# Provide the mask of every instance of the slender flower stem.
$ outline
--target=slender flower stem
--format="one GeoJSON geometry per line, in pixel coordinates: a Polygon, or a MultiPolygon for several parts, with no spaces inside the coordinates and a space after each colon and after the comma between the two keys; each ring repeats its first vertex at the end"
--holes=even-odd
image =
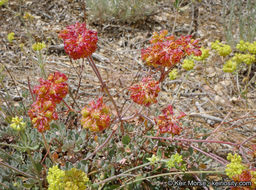
{"type": "Polygon", "coordinates": [[[106,179],[97,183],[91,185],[93,186],[97,186],[101,184],[103,184],[112,180],[122,177],[127,177],[128,176],[133,177],[136,175],[128,174],[118,174],[120,175],[116,175],[106,179]]]}
{"type": "Polygon", "coordinates": [[[112,103],[113,104],[115,109],[120,122],[121,122],[121,130],[124,135],[123,122],[121,116],[121,115],[115,101],[114,100],[108,89],[108,88],[104,82],[98,70],[96,65],[93,60],[91,56],[88,56],[88,60],[90,65],[94,71],[99,80],[101,84],[103,89],[110,99],[112,103]]]}
{"type": "Polygon", "coordinates": [[[35,99],[35,98],[32,91],[31,86],[30,80],[28,76],[27,78],[29,90],[33,101],[34,103],[35,99]]]}
{"type": "Polygon", "coordinates": [[[65,105],[66,105],[69,110],[70,111],[72,111],[77,112],[75,111],[63,100],[62,100],[65,105]]]}
{"type": "Polygon", "coordinates": [[[169,137],[160,137],[148,136],[144,136],[147,138],[156,139],[163,140],[178,141],[193,142],[201,143],[199,142],[206,143],[211,143],[226,144],[233,146],[239,146],[239,144],[228,142],[221,141],[211,140],[204,140],[188,139],[175,138],[169,137]]]}
{"type": "Polygon", "coordinates": [[[209,157],[210,157],[215,160],[224,165],[225,165],[229,162],[225,161],[225,162],[220,159],[219,158],[217,155],[213,155],[202,150],[192,145],[190,145],[190,147],[202,153],[203,154],[204,154],[209,157]]]}
{"type": "Polygon", "coordinates": [[[44,133],[40,133],[42,134],[44,144],[47,151],[47,154],[48,152],[51,160],[52,160],[53,164],[55,164],[55,162],[50,151],[50,147],[46,140],[44,133]]]}

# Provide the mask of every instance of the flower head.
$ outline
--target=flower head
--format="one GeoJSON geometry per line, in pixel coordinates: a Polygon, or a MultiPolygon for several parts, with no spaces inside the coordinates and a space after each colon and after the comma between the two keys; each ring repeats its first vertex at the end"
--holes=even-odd
{"type": "Polygon", "coordinates": [[[236,62],[231,59],[227,61],[223,66],[223,71],[226,72],[232,73],[233,72],[237,69],[237,62],[236,62]]]}
{"type": "Polygon", "coordinates": [[[13,117],[11,121],[12,123],[11,122],[10,127],[17,131],[19,131],[25,129],[26,125],[26,124],[27,123],[23,122],[23,118],[21,117],[15,116],[17,117],[13,117]]]}
{"type": "Polygon", "coordinates": [[[185,113],[182,112],[178,117],[174,116],[173,108],[170,104],[168,107],[162,110],[162,114],[155,118],[156,125],[159,127],[160,133],[169,133],[173,135],[179,135],[182,129],[180,128],[181,122],[180,124],[179,119],[185,116],[185,113]]]}
{"type": "Polygon", "coordinates": [[[95,132],[103,131],[105,129],[110,126],[111,122],[110,118],[111,114],[110,115],[110,110],[103,102],[103,97],[101,97],[95,102],[96,101],[91,101],[89,104],[89,106],[85,106],[82,110],[81,112],[82,116],[81,123],[84,129],[85,128],[95,132]]]}
{"type": "Polygon", "coordinates": [[[202,53],[201,56],[193,56],[193,59],[198,61],[202,61],[206,59],[210,56],[209,51],[209,49],[206,49],[202,47],[200,49],[202,53]]]}
{"type": "Polygon", "coordinates": [[[85,185],[89,182],[89,178],[87,176],[84,172],[75,168],[69,169],[71,170],[64,171],[60,169],[59,169],[57,165],[56,165],[49,169],[47,177],[47,180],[49,184],[48,190],[84,190],[88,187],[85,185]]]}
{"type": "Polygon", "coordinates": [[[67,78],[65,74],[58,72],[53,73],[55,74],[50,73],[47,80],[42,79],[38,80],[40,81],[40,85],[36,86],[35,87],[33,91],[34,94],[36,94],[38,99],[42,100],[49,100],[54,102],[55,103],[60,103],[67,94],[68,92],[68,85],[66,82],[68,78],[67,78]]]}
{"type": "Polygon", "coordinates": [[[15,34],[16,33],[12,32],[7,35],[7,39],[10,43],[14,40],[15,36],[14,38],[15,34]]]}
{"type": "Polygon", "coordinates": [[[244,170],[246,169],[245,165],[241,163],[242,159],[238,154],[232,155],[230,152],[227,157],[227,159],[231,161],[229,164],[227,164],[225,171],[227,176],[232,179],[234,177],[236,177],[240,175],[243,171],[244,170]]]}
{"type": "Polygon", "coordinates": [[[182,155],[181,155],[177,153],[176,154],[171,156],[171,157],[167,162],[166,164],[169,169],[175,168],[180,169],[178,168],[185,169],[186,169],[186,166],[181,164],[183,161],[182,155]]]}
{"type": "Polygon", "coordinates": [[[161,159],[157,156],[156,156],[153,154],[151,158],[147,158],[147,160],[149,160],[151,165],[153,165],[161,159]]]}
{"type": "Polygon", "coordinates": [[[86,174],[82,171],[75,168],[73,168],[65,172],[65,175],[63,179],[63,182],[65,189],[80,190],[85,190],[87,188],[86,183],[90,182],[89,181],[89,179],[86,174]]]}
{"type": "Polygon", "coordinates": [[[182,66],[182,68],[188,71],[193,69],[195,64],[194,65],[194,60],[189,58],[188,58],[184,60],[182,66]]]}
{"type": "Polygon", "coordinates": [[[56,104],[60,103],[63,99],[67,95],[68,91],[67,77],[63,74],[59,72],[55,72],[54,74],[49,74],[48,78],[47,80],[41,79],[39,79],[40,83],[41,84],[37,86],[33,89],[33,93],[37,95],[36,100],[31,106],[30,111],[29,109],[28,113],[35,128],[37,128],[39,132],[43,132],[50,129],[50,123],[52,120],[56,120],[58,119],[58,115],[56,111],[56,104]]]}
{"type": "Polygon", "coordinates": [[[87,29],[85,23],[76,23],[75,25],[71,25],[69,26],[65,29],[60,32],[59,37],[63,39],[64,43],[64,48],[67,54],[73,59],[77,59],[84,58],[89,56],[94,52],[96,51],[98,38],[97,37],[97,32],[90,30],[87,29]]]}
{"type": "Polygon", "coordinates": [[[168,32],[168,31],[164,30],[159,34],[155,32],[153,35],[151,42],[150,40],[151,46],[146,49],[142,49],[141,52],[141,56],[143,61],[147,64],[154,67],[162,66],[163,67],[171,67],[176,64],[180,62],[185,56],[190,55],[200,56],[201,52],[198,45],[198,41],[196,40],[191,39],[191,36],[182,36],[176,40],[174,36],[167,36],[168,32]]]}
{"type": "Polygon", "coordinates": [[[34,18],[34,16],[27,12],[25,12],[23,18],[26,20],[30,20],[31,22],[34,18]]]}
{"type": "Polygon", "coordinates": [[[38,101],[40,100],[36,101],[32,104],[30,110],[29,108],[28,114],[31,120],[34,127],[38,129],[39,132],[44,132],[50,128],[50,123],[52,120],[56,120],[58,119],[58,115],[56,111],[55,112],[56,104],[51,101],[47,100],[48,101],[38,101]]]}
{"type": "Polygon", "coordinates": [[[169,79],[171,80],[175,80],[177,78],[178,74],[178,70],[176,69],[172,69],[172,70],[169,74],[169,79]]]}
{"type": "Polygon", "coordinates": [[[38,43],[34,43],[32,46],[32,49],[35,51],[40,51],[46,47],[46,44],[43,42],[36,42],[38,43]]]}
{"type": "Polygon", "coordinates": [[[64,187],[63,179],[65,175],[65,171],[64,171],[60,169],[59,169],[57,165],[56,165],[51,168],[50,167],[47,175],[47,181],[49,184],[48,190],[57,190],[64,189],[65,185],[64,187]]]}
{"type": "Polygon", "coordinates": [[[221,43],[217,40],[215,42],[211,44],[212,49],[216,50],[220,56],[225,56],[229,55],[232,51],[231,46],[221,43]]]}
{"type": "Polygon", "coordinates": [[[156,97],[157,99],[158,94],[160,91],[159,83],[150,77],[146,77],[142,79],[142,81],[130,87],[129,90],[131,94],[131,99],[138,104],[144,105],[145,106],[149,106],[152,104],[157,102],[156,97]]]}
{"type": "Polygon", "coordinates": [[[254,57],[256,56],[248,53],[246,54],[237,53],[233,56],[232,60],[238,63],[238,64],[242,63],[242,62],[247,64],[248,65],[249,65],[255,62],[256,58],[254,57]]]}

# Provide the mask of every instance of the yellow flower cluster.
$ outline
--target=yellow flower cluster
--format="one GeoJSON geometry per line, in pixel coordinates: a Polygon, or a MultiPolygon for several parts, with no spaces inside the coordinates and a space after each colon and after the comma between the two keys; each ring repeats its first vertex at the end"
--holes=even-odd
{"type": "Polygon", "coordinates": [[[246,169],[246,166],[245,165],[241,163],[242,159],[240,156],[241,155],[236,154],[232,155],[230,152],[227,157],[227,160],[231,161],[230,163],[226,165],[226,169],[225,170],[227,176],[231,179],[232,179],[232,177],[239,175],[246,169]]]}
{"type": "Polygon", "coordinates": [[[252,43],[248,42],[244,42],[242,39],[236,46],[237,49],[242,52],[246,52],[247,51],[252,54],[256,54],[256,41],[252,43]]]}
{"type": "Polygon", "coordinates": [[[201,56],[193,56],[193,59],[197,61],[202,61],[208,58],[210,54],[209,53],[210,50],[202,47],[200,49],[202,53],[201,56]]]}
{"type": "Polygon", "coordinates": [[[65,172],[64,171],[59,169],[57,165],[53,166],[53,167],[49,169],[47,177],[47,180],[49,184],[48,190],[57,190],[64,189],[63,178],[65,176],[65,172]]]}
{"type": "Polygon", "coordinates": [[[87,188],[86,183],[90,182],[89,181],[89,179],[86,174],[82,171],[75,168],[73,168],[67,171],[62,171],[64,170],[59,169],[57,165],[56,165],[49,169],[47,177],[47,180],[49,184],[48,190],[84,190],[87,188]]]}
{"type": "Polygon", "coordinates": [[[231,46],[224,44],[221,43],[217,40],[211,44],[212,49],[216,50],[220,56],[225,56],[229,55],[232,51],[231,46]]]}
{"type": "Polygon", "coordinates": [[[13,32],[12,32],[7,35],[7,39],[10,43],[14,40],[15,36],[14,38],[15,33],[13,32]]]}
{"type": "Polygon", "coordinates": [[[182,68],[188,71],[193,69],[195,65],[194,62],[194,60],[190,58],[186,58],[188,59],[183,60],[182,68]]]}
{"type": "Polygon", "coordinates": [[[247,64],[248,65],[253,64],[251,63],[255,62],[256,58],[255,60],[255,55],[249,54],[250,53],[244,54],[242,54],[238,53],[234,55],[232,59],[234,61],[238,63],[239,64],[243,62],[247,64]]]}
{"type": "Polygon", "coordinates": [[[34,16],[27,12],[26,11],[23,17],[25,20],[33,20],[34,18],[34,16]]]}
{"type": "Polygon", "coordinates": [[[221,69],[225,72],[231,73],[235,71],[237,68],[237,62],[236,62],[231,59],[229,60],[223,65],[223,69],[221,69]]]}
{"type": "Polygon", "coordinates": [[[26,124],[27,123],[23,122],[23,118],[21,116],[20,118],[16,116],[17,117],[12,118],[12,122],[10,126],[12,128],[17,131],[21,131],[21,130],[25,129],[26,125],[26,124]]]}
{"type": "Polygon", "coordinates": [[[44,42],[40,43],[42,42],[38,42],[32,45],[32,49],[35,51],[40,51],[46,47],[45,43],[44,42]]]}
{"type": "MultiPolygon", "coordinates": [[[[171,156],[171,157],[167,162],[167,164],[166,162],[168,168],[170,169],[178,166],[178,164],[180,164],[183,160],[182,155],[179,155],[177,152],[176,154],[171,156]]],[[[184,165],[182,165],[181,168],[185,169],[186,166],[184,165]]]]}
{"type": "Polygon", "coordinates": [[[147,158],[147,160],[149,160],[151,165],[153,165],[161,159],[157,156],[156,156],[153,154],[151,158],[147,158]]]}
{"type": "Polygon", "coordinates": [[[251,181],[256,187],[256,171],[251,171],[251,175],[252,177],[251,181]]]}
{"type": "Polygon", "coordinates": [[[169,74],[169,79],[171,80],[175,80],[177,78],[178,74],[178,70],[176,69],[172,69],[171,73],[170,71],[169,74]]]}

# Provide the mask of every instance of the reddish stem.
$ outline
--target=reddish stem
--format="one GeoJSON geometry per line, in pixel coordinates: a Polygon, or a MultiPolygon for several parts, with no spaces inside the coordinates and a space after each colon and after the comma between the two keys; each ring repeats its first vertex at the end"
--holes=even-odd
{"type": "Polygon", "coordinates": [[[29,90],[32,97],[33,103],[35,101],[35,97],[33,95],[32,91],[29,77],[27,77],[29,90]]]}
{"type": "Polygon", "coordinates": [[[121,122],[121,131],[123,135],[124,133],[123,122],[121,116],[121,115],[115,101],[114,100],[108,89],[108,88],[104,82],[101,76],[99,71],[98,70],[98,69],[91,56],[88,56],[88,60],[90,65],[94,71],[100,82],[102,86],[102,88],[107,95],[110,99],[113,104],[120,122],[121,122]]]}

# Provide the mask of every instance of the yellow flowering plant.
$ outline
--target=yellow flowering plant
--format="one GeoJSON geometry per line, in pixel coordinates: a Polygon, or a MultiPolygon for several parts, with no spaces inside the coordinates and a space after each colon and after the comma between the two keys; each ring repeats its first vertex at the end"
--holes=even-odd
{"type": "Polygon", "coordinates": [[[15,37],[15,33],[13,32],[12,32],[7,35],[7,39],[10,43],[15,39],[14,35],[15,37]]]}
{"type": "Polygon", "coordinates": [[[11,121],[10,127],[14,129],[16,131],[20,131],[25,129],[26,125],[26,124],[27,123],[23,122],[23,118],[21,117],[15,116],[17,117],[13,117],[11,121]]]}

